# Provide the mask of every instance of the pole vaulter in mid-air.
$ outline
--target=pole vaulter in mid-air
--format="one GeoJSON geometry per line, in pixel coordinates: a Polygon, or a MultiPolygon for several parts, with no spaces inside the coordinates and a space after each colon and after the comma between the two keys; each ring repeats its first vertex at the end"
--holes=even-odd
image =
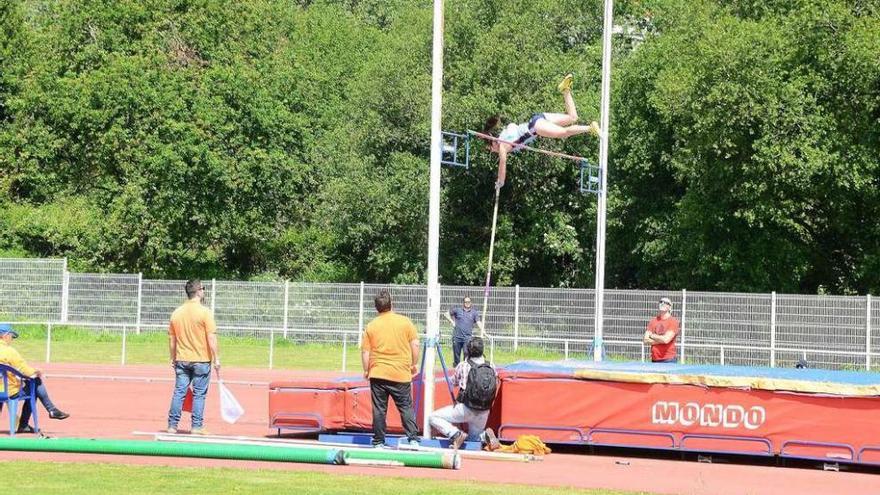
{"type": "Polygon", "coordinates": [[[484,331],[490,285],[500,190],[506,180],[506,164],[508,154],[525,149],[553,156],[570,159],[580,163],[584,158],[535,148],[527,146],[539,136],[562,139],[581,134],[588,133],[598,137],[602,132],[596,120],[587,125],[579,125],[577,110],[571,92],[573,81],[573,74],[567,74],[558,86],[558,90],[562,93],[565,105],[565,113],[535,113],[528,123],[517,124],[511,123],[504,127],[496,138],[490,134],[499,124],[499,116],[494,116],[488,119],[482,132],[469,131],[474,135],[490,143],[490,150],[499,156],[498,176],[495,185],[495,199],[486,280],[482,310],[481,336],[485,336],[484,331]]]}
{"type": "MultiPolygon", "coordinates": [[[[573,75],[569,74],[558,84],[558,90],[562,93],[565,105],[565,113],[535,113],[528,122],[520,124],[511,123],[504,127],[496,138],[489,134],[498,126],[500,120],[498,116],[491,117],[487,120],[482,133],[474,133],[474,135],[490,142],[490,150],[499,156],[498,178],[496,184],[496,188],[502,187],[505,181],[507,154],[519,151],[539,136],[551,138],[566,138],[580,134],[589,133],[598,137],[600,133],[600,126],[595,120],[588,125],[577,125],[578,113],[571,92],[573,81],[573,75]]],[[[541,152],[545,150],[529,149],[541,152]]]]}

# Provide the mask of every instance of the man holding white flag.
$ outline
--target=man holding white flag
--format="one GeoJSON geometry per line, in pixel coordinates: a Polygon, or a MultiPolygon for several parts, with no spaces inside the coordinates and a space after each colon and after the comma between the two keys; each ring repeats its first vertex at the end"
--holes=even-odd
{"type": "Polygon", "coordinates": [[[205,401],[210,381],[210,374],[212,363],[219,381],[220,360],[215,321],[211,310],[201,304],[206,290],[200,280],[188,280],[185,286],[187,301],[175,310],[171,317],[169,327],[169,345],[171,365],[175,372],[175,385],[168,417],[168,433],[176,433],[187,390],[192,386],[193,397],[192,406],[192,434],[209,435],[203,426],[205,401]]]}

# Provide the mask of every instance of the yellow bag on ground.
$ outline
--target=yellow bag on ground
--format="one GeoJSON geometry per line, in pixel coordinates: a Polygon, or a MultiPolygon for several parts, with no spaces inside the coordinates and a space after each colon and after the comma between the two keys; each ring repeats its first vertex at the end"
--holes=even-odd
{"type": "Polygon", "coordinates": [[[520,435],[512,445],[506,446],[502,446],[494,452],[517,453],[539,455],[545,455],[551,453],[551,449],[544,444],[538,436],[532,435],[520,435]]]}

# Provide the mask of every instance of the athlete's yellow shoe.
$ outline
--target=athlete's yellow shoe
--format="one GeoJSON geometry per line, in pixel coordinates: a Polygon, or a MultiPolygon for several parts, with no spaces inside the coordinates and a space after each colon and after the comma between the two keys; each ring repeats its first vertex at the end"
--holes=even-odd
{"type": "Polygon", "coordinates": [[[598,137],[601,133],[601,130],[598,123],[599,122],[593,121],[589,124],[588,129],[588,133],[598,137]]]}
{"type": "Polygon", "coordinates": [[[573,74],[569,74],[564,77],[564,79],[559,83],[558,88],[559,92],[564,93],[571,90],[573,82],[573,74]]]}

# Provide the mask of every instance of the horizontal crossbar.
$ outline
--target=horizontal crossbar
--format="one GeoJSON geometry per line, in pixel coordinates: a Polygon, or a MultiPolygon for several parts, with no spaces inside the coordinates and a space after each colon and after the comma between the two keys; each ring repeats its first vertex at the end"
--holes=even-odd
{"type": "Polygon", "coordinates": [[[519,149],[524,149],[552,156],[578,161],[583,161],[585,158],[577,156],[536,148],[500,139],[496,137],[478,132],[476,131],[468,130],[469,133],[483,139],[490,140],[511,145],[519,149]]]}

